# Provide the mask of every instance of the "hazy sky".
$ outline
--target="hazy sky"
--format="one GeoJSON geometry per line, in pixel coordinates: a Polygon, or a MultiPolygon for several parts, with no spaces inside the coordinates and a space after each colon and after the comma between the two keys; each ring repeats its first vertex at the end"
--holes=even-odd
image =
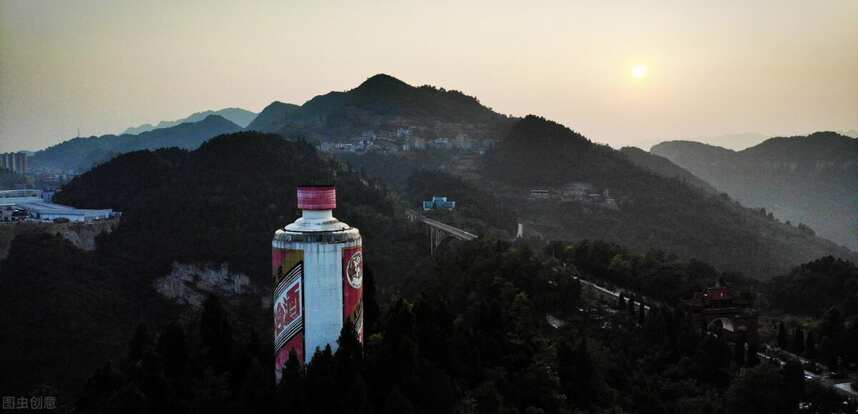
{"type": "Polygon", "coordinates": [[[415,85],[429,84],[463,91],[499,112],[521,116],[532,112],[565,124],[598,142],[647,147],[662,140],[748,132],[787,134],[858,128],[858,1],[679,1],[675,2],[479,1],[305,1],[238,2],[234,1],[0,1],[0,150],[39,149],[76,135],[78,127],[82,136],[116,133],[134,125],[181,118],[197,111],[235,106],[258,111],[275,99],[299,104],[328,91],[350,89],[375,73],[387,73],[415,85]],[[632,76],[634,65],[646,65],[647,77],[638,80],[632,76]]]}

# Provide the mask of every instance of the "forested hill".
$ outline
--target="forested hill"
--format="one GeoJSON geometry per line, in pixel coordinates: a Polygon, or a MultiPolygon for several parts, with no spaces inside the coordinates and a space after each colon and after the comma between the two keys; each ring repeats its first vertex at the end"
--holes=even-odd
{"type": "Polygon", "coordinates": [[[713,186],[664,157],[653,154],[636,147],[623,147],[619,151],[628,158],[631,162],[639,167],[643,168],[663,177],[680,179],[679,180],[708,192],[713,193],[717,191],[713,186]]]}
{"type": "Polygon", "coordinates": [[[293,104],[275,101],[262,110],[246,127],[248,130],[259,131],[276,131],[280,129],[288,116],[300,109],[300,106],[293,104]]]}
{"type": "Polygon", "coordinates": [[[509,192],[524,197],[531,188],[546,188],[559,192],[567,184],[582,182],[591,184],[596,192],[607,190],[617,204],[617,209],[548,200],[544,202],[522,202],[519,207],[521,217],[548,239],[603,239],[644,251],[654,248],[713,263],[723,270],[741,271],[754,278],[768,278],[785,272],[794,266],[828,254],[853,260],[856,254],[831,242],[814,236],[810,230],[781,223],[756,210],[745,208],[725,197],[705,193],[675,178],[667,178],[637,166],[621,153],[606,146],[593,144],[584,137],[561,125],[535,116],[528,116],[512,127],[510,135],[488,154],[484,166],[485,175],[492,180],[513,187],[509,192]]]}
{"type": "Polygon", "coordinates": [[[491,133],[498,124],[507,121],[506,117],[496,113],[473,97],[454,90],[447,90],[426,85],[417,88],[388,75],[379,74],[369,78],[356,88],[343,92],[332,92],[315,97],[298,107],[277,102],[264,109],[248,127],[249,130],[260,130],[266,132],[279,132],[286,136],[299,135],[315,140],[354,137],[366,130],[437,126],[437,124],[478,125],[480,133],[491,133]]]}
{"type": "Polygon", "coordinates": [[[749,207],[762,207],[772,212],[778,218],[808,225],[820,235],[858,251],[858,179],[858,139],[831,132],[818,132],[807,136],[771,138],[756,146],[740,151],[733,151],[698,143],[682,141],[665,142],[652,147],[652,152],[666,157],[749,207]]]}
{"type": "Polygon", "coordinates": [[[136,135],[105,135],[97,137],[74,138],[35,153],[30,162],[30,168],[36,171],[82,172],[119,154],[137,150],[173,147],[193,149],[214,136],[239,131],[241,127],[217,115],[210,115],[198,122],[186,123],[171,127],[153,130],[136,135]]]}
{"type": "MultiPolygon", "coordinates": [[[[0,376],[0,388],[24,394],[38,384],[50,384],[66,392],[83,385],[86,377],[106,362],[116,359],[138,323],[158,328],[171,319],[185,320],[194,314],[155,288],[179,264],[218,269],[224,264],[232,274],[245,274],[250,282],[238,292],[215,290],[239,317],[244,331],[270,332],[270,312],[265,302],[271,298],[271,240],[275,230],[297,219],[296,188],[299,184],[331,182],[338,186],[336,217],[362,230],[368,272],[373,272],[382,285],[392,289],[402,284],[404,270],[427,259],[422,233],[403,217],[385,188],[337,162],[321,158],[308,143],[286,141],[277,136],[255,133],[238,133],[214,138],[193,152],[174,148],[151,151],[137,151],[121,155],[71,180],[54,200],[78,207],[109,207],[123,212],[120,224],[112,233],[99,236],[95,252],[80,251],[59,236],[41,235],[15,238],[7,259],[0,264],[0,300],[4,305],[0,321],[0,335],[15,341],[0,341],[0,355],[14,355],[14,360],[3,359],[5,375],[0,376]]],[[[177,283],[189,292],[207,292],[193,280],[177,283]]],[[[270,350],[270,335],[262,337],[270,350]]]]}
{"type": "Polygon", "coordinates": [[[370,246],[383,242],[391,257],[373,254],[375,266],[387,266],[386,260],[402,253],[393,243],[400,235],[388,234],[399,222],[391,220],[397,213],[384,188],[365,179],[356,172],[334,161],[322,159],[311,145],[305,142],[291,142],[274,135],[244,132],[217,137],[191,152],[175,149],[129,153],[97,167],[71,181],[55,198],[58,202],[82,208],[101,206],[123,211],[123,224],[109,236],[112,244],[122,245],[126,251],[148,251],[146,262],[168,265],[172,261],[194,261],[227,262],[267,283],[269,245],[274,230],[291,222],[298,214],[295,188],[306,183],[333,182],[338,186],[337,217],[359,228],[374,227],[373,234],[366,238],[370,246]]]}

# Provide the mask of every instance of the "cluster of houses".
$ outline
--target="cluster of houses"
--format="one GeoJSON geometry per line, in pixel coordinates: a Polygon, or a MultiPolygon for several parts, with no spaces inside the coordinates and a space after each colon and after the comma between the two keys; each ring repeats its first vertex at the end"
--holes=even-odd
{"type": "Polygon", "coordinates": [[[459,133],[451,137],[440,137],[429,139],[414,134],[412,128],[398,128],[394,132],[380,135],[373,131],[365,131],[357,138],[348,142],[322,142],[319,146],[319,150],[323,152],[337,152],[362,153],[370,152],[391,153],[404,153],[428,150],[458,150],[464,152],[474,152],[482,154],[496,144],[496,139],[474,139],[463,133],[459,133]]]}
{"type": "Polygon", "coordinates": [[[591,183],[583,182],[574,182],[558,189],[553,189],[539,188],[531,189],[528,195],[529,199],[534,201],[545,200],[558,200],[562,202],[571,202],[582,203],[617,210],[618,205],[615,199],[611,197],[610,192],[607,188],[601,192],[596,191],[591,183]]]}

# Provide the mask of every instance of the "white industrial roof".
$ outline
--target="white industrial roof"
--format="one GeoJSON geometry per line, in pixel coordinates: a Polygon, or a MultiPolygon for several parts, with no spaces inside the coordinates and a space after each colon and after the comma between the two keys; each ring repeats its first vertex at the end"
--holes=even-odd
{"type": "Polygon", "coordinates": [[[22,208],[42,214],[53,214],[76,215],[99,215],[112,214],[113,210],[111,209],[77,209],[73,207],[41,201],[19,203],[22,208]]]}

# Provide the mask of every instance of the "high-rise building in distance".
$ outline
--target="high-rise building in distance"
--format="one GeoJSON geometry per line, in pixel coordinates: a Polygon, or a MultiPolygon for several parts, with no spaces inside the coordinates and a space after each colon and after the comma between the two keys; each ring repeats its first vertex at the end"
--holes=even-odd
{"type": "Polygon", "coordinates": [[[26,174],[28,169],[27,162],[27,155],[21,151],[17,153],[6,153],[0,154],[0,169],[5,169],[20,174],[26,174]]]}

